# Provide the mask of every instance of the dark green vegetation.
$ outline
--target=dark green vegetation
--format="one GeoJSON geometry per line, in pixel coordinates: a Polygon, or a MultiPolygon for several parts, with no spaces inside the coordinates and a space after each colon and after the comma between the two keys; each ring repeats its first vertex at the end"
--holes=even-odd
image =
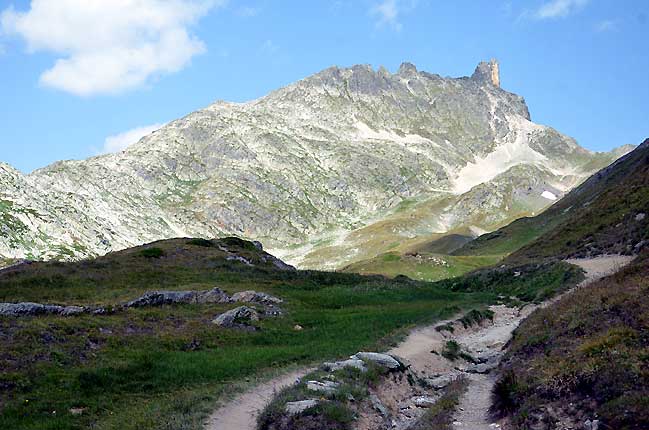
{"type": "Polygon", "coordinates": [[[451,361],[455,361],[459,359],[462,359],[468,362],[476,364],[477,363],[476,359],[466,352],[462,350],[460,345],[454,340],[450,340],[445,343],[440,355],[447,359],[451,361]]]}
{"type": "Polygon", "coordinates": [[[141,255],[146,258],[160,258],[164,255],[164,251],[160,248],[156,247],[152,247],[150,248],[146,248],[141,251],[141,255]]]}
{"type": "Polygon", "coordinates": [[[229,293],[253,289],[284,298],[284,317],[263,319],[257,332],[221,329],[209,322],[218,314],[237,304],[182,305],[120,310],[103,315],[49,316],[14,318],[0,317],[0,428],[43,429],[179,429],[200,428],[201,421],[217,399],[246,378],[266,374],[293,364],[305,364],[345,356],[363,349],[380,350],[392,344],[406,329],[499,301],[534,299],[562,290],[579,279],[579,273],[561,265],[529,266],[517,274],[512,270],[487,273],[432,284],[401,277],[393,280],[378,276],[306,271],[278,270],[280,262],[250,242],[233,238],[210,241],[179,239],[160,242],[115,253],[97,259],[70,263],[53,262],[28,264],[0,274],[0,302],[32,301],[41,303],[110,306],[129,301],[150,290],[206,290],[218,287],[229,293]],[[161,249],[157,258],[147,257],[147,249],[161,249]],[[304,328],[299,332],[292,328],[297,324],[304,328]]]}
{"type": "Polygon", "coordinates": [[[649,253],[645,253],[629,267],[584,289],[571,294],[550,307],[536,311],[517,329],[507,355],[501,378],[494,393],[494,408],[502,415],[510,416],[516,428],[525,429],[530,428],[551,429],[558,420],[568,423],[582,423],[589,419],[600,419],[600,428],[613,428],[619,430],[637,430],[649,428],[649,253]]]}
{"type": "Polygon", "coordinates": [[[627,254],[638,253],[649,237],[649,139],[636,149],[594,175],[540,215],[530,218],[522,218],[501,229],[483,236],[455,251],[454,255],[472,255],[513,254],[506,260],[514,264],[548,258],[558,259],[589,256],[607,253],[627,254]]]}
{"type": "Polygon", "coordinates": [[[472,326],[481,324],[483,321],[488,320],[493,321],[494,316],[494,312],[488,309],[479,310],[477,309],[473,309],[458,320],[462,324],[464,328],[472,327],[472,326]]]}

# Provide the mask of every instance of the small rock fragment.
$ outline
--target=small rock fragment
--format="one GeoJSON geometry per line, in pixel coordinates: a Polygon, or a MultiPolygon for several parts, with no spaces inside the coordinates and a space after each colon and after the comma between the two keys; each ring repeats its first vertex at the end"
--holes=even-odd
{"type": "Polygon", "coordinates": [[[389,417],[389,412],[378,397],[374,394],[370,394],[369,398],[371,404],[374,409],[378,412],[385,418],[389,417]]]}
{"type": "Polygon", "coordinates": [[[417,407],[422,408],[429,408],[433,406],[436,402],[436,399],[428,396],[419,396],[415,398],[414,397],[413,402],[417,407]]]}

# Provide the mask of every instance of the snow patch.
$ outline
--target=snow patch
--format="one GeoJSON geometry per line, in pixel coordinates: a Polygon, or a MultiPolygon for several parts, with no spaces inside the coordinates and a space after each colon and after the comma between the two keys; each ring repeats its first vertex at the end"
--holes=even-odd
{"type": "Polygon", "coordinates": [[[419,144],[423,143],[437,145],[435,142],[416,134],[408,134],[401,136],[391,130],[383,130],[375,131],[366,124],[360,121],[355,123],[355,127],[357,130],[357,137],[361,140],[378,140],[389,141],[403,145],[412,144],[419,144]]]}
{"type": "Polygon", "coordinates": [[[454,181],[454,193],[462,194],[470,190],[477,185],[490,181],[498,175],[519,164],[544,164],[548,158],[528,146],[528,135],[539,128],[536,125],[519,117],[512,117],[507,119],[514,125],[514,137],[511,132],[507,140],[498,146],[491,153],[468,164],[461,169],[454,181]]]}
{"type": "Polygon", "coordinates": [[[553,193],[549,191],[545,190],[544,190],[541,195],[542,197],[547,199],[550,200],[555,201],[557,200],[557,196],[553,193]]]}
{"type": "Polygon", "coordinates": [[[488,233],[488,231],[481,228],[473,225],[468,228],[474,237],[478,237],[488,233]]]}

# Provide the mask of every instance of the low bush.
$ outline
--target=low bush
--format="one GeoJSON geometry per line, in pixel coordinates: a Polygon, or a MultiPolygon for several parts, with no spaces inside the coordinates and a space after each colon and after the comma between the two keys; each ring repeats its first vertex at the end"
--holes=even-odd
{"type": "Polygon", "coordinates": [[[165,254],[163,249],[155,247],[151,247],[153,248],[147,248],[141,251],[141,253],[140,253],[143,257],[151,259],[152,258],[161,258],[165,254]]]}

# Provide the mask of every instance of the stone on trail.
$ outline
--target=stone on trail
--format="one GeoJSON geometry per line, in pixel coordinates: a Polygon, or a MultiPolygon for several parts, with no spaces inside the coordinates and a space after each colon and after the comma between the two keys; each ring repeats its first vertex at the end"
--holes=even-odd
{"type": "Polygon", "coordinates": [[[390,355],[386,354],[371,352],[360,352],[350,357],[351,359],[360,360],[367,362],[372,362],[382,367],[386,368],[390,370],[397,370],[402,369],[405,367],[401,361],[390,355]]]}

